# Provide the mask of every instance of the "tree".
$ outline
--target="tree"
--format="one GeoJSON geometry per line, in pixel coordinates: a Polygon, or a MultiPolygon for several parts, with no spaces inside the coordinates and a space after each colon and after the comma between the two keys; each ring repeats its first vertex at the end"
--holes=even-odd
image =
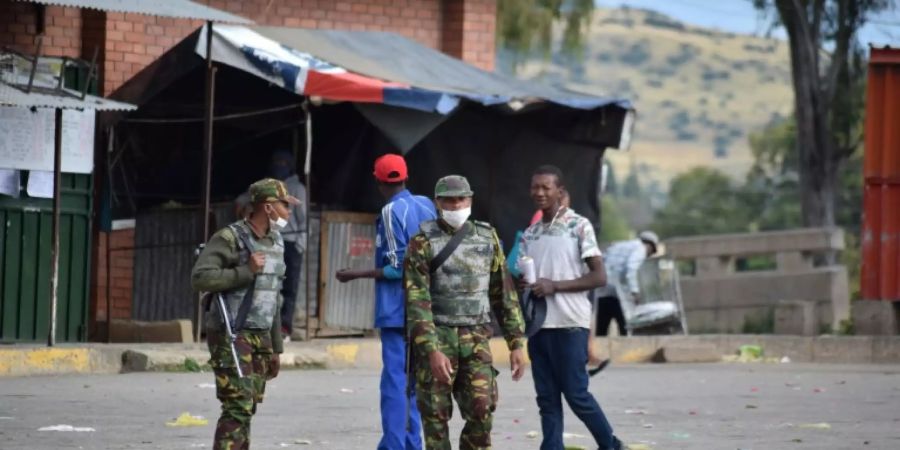
{"type": "Polygon", "coordinates": [[[748,173],[744,188],[745,197],[754,211],[754,222],[751,228],[761,230],[775,230],[801,227],[802,220],[800,196],[795,121],[791,118],[771,125],[765,129],[751,134],[749,140],[754,162],[748,173]]]}
{"type": "MultiPolygon", "coordinates": [[[[756,215],[759,230],[772,230],[793,228],[801,225],[801,214],[799,206],[798,164],[795,124],[792,118],[770,126],[750,136],[750,143],[755,162],[748,174],[745,190],[748,197],[759,211],[756,215]]],[[[857,151],[845,162],[839,175],[835,203],[836,224],[845,229],[845,249],[841,252],[840,260],[847,269],[852,297],[859,298],[860,272],[860,243],[859,238],[861,231],[863,181],[862,152],[857,151]]]]}
{"type": "Polygon", "coordinates": [[[698,167],[676,176],[671,182],[668,203],[657,212],[653,227],[661,236],[669,237],[724,233],[745,232],[750,230],[751,221],[755,214],[751,203],[748,203],[741,189],[725,174],[715,169],[704,167],[698,167]]]}
{"type": "Polygon", "coordinates": [[[632,157],[629,173],[626,177],[623,183],[621,195],[626,198],[639,198],[641,194],[641,187],[637,165],[632,157]]]}
{"type": "Polygon", "coordinates": [[[594,0],[498,0],[497,42],[500,47],[513,53],[514,67],[518,66],[524,58],[534,50],[539,50],[545,59],[549,59],[552,50],[554,23],[561,20],[565,23],[563,30],[561,50],[567,55],[580,56],[583,46],[583,37],[590,23],[594,7],[594,0]]]}
{"type": "Polygon", "coordinates": [[[617,241],[628,239],[632,232],[619,205],[614,196],[606,194],[601,199],[601,219],[599,240],[601,244],[608,244],[617,241]]]}
{"type": "Polygon", "coordinates": [[[788,35],[795,102],[796,137],[802,221],[805,226],[833,226],[835,222],[835,196],[842,164],[853,155],[861,140],[859,120],[861,98],[858,94],[864,83],[863,50],[856,40],[856,33],[867,20],[868,15],[892,6],[893,0],[752,0],[758,10],[765,12],[776,11],[777,22],[784,27],[788,35]]]}

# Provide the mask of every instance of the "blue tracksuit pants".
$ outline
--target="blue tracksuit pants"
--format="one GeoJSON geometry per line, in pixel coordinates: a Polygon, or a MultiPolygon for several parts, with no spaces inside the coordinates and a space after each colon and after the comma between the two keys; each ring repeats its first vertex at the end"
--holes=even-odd
{"type": "Polygon", "coordinates": [[[421,419],[416,405],[415,390],[411,385],[408,397],[405,367],[406,352],[403,328],[380,328],[383,367],[380,384],[382,429],[383,433],[382,438],[378,445],[378,450],[422,450],[421,433],[421,419]],[[408,407],[409,426],[407,431],[407,409],[408,407]]]}

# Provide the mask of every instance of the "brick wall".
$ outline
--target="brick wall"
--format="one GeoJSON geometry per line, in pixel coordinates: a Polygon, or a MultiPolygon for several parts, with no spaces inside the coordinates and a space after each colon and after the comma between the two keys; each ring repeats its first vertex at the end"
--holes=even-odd
{"type": "Polygon", "coordinates": [[[114,250],[121,248],[132,248],[134,244],[134,228],[130,229],[116,230],[110,233],[100,232],[97,241],[97,263],[94,270],[92,283],[94,295],[92,301],[91,312],[95,322],[105,322],[107,309],[107,263],[106,259],[107,243],[111,244],[112,252],[109,265],[110,296],[112,300],[112,307],[111,314],[113,319],[130,319],[132,312],[134,250],[114,250]]]}
{"type": "MultiPolygon", "coordinates": [[[[262,25],[330,29],[362,30],[395,32],[487,70],[494,69],[494,40],[496,0],[199,0],[212,6],[249,18],[262,25]]],[[[201,25],[202,21],[97,11],[93,10],[47,6],[44,55],[81,57],[90,60],[95,47],[99,49],[100,78],[103,94],[109,94],[201,25]]],[[[0,0],[0,45],[11,45],[28,52],[33,52],[37,29],[36,4],[0,0]]]]}
{"type": "MultiPolygon", "coordinates": [[[[82,21],[79,9],[50,6],[45,8],[45,36],[42,47],[42,54],[50,56],[60,56],[79,57],[81,53],[81,29],[82,21]]],[[[0,45],[8,45],[28,53],[34,53],[36,49],[35,40],[37,33],[38,25],[36,4],[5,0],[0,2],[0,45]]]]}
{"type": "Polygon", "coordinates": [[[486,70],[493,71],[495,62],[496,0],[476,0],[454,1],[443,1],[442,20],[442,39],[440,48],[443,52],[486,70]]]}
{"type": "MultiPolygon", "coordinates": [[[[363,0],[329,1],[291,0],[254,0],[234,1],[212,0],[203,3],[249,18],[262,25],[330,29],[389,31],[404,35],[432,48],[441,48],[441,0],[363,0]]],[[[129,14],[107,13],[106,60],[104,91],[108,94],[137,73],[144,67],[199,27],[203,22],[129,14]]],[[[456,4],[460,0],[450,0],[456,4]]]]}

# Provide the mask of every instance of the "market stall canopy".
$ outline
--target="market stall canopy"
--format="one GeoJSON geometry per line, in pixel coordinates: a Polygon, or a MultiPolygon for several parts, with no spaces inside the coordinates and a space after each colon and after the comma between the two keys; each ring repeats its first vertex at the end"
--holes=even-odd
{"type": "MultiPolygon", "coordinates": [[[[634,111],[630,102],[622,98],[592,96],[538,83],[525,81],[480,69],[394,33],[332,30],[318,30],[278,27],[215,26],[212,55],[213,60],[253,74],[294,93],[323,101],[386,105],[442,115],[452,112],[465,100],[492,107],[501,107],[512,113],[529,110],[533,107],[551,104],[577,110],[594,110],[604,108],[615,108],[626,112],[616,148],[626,149],[629,144],[634,111]]],[[[195,51],[205,58],[205,27],[196,43],[195,51]]]]}
{"type": "MultiPolygon", "coordinates": [[[[628,149],[635,112],[628,100],[587,95],[484,71],[399,36],[390,33],[224,26],[214,25],[210,57],[217,63],[213,198],[232,199],[265,170],[266,156],[275,149],[296,146],[303,134],[313,141],[310,159],[298,154],[298,163],[310,161],[314,202],[328,209],[377,212],[383,204],[371,175],[371,162],[385,152],[405,154],[412,176],[408,187],[414,192],[430,193],[437,179],[451,172],[466,175],[478,196],[472,216],[493,223],[507,244],[535,212],[527,191],[534,168],[547,163],[562,168],[573,194],[572,207],[593,221],[600,219],[598,194],[604,150],[610,148],[628,149]],[[308,98],[313,120],[307,121],[302,107],[308,98]],[[296,131],[299,123],[312,129],[296,131]]],[[[199,126],[204,95],[206,34],[204,26],[167,51],[112,93],[111,98],[140,105],[138,113],[113,115],[110,119],[122,141],[142,143],[143,150],[130,151],[133,166],[143,181],[133,184],[143,206],[157,205],[172,198],[193,199],[202,162],[199,126]],[[186,176],[155,175],[183,171],[186,176]]]]}
{"type": "Polygon", "coordinates": [[[241,24],[253,24],[251,20],[214,8],[188,0],[163,0],[159,1],[143,0],[13,0],[21,2],[27,2],[48,5],[92,9],[106,11],[128,13],[134,13],[147,15],[185,19],[194,19],[217,22],[241,24]]]}

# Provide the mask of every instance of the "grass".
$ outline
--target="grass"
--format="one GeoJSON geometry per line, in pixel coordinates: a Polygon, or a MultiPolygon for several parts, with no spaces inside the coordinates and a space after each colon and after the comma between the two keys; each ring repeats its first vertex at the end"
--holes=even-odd
{"type": "MultiPolygon", "coordinates": [[[[761,129],[775,117],[789,115],[793,105],[788,47],[785,42],[746,35],[733,35],[690,26],[672,26],[672,20],[660,20],[660,15],[636,9],[600,9],[596,11],[588,32],[583,61],[570,61],[564,58],[546,61],[537,58],[525,63],[519,70],[518,76],[562,85],[579,91],[601,95],[621,95],[633,101],[638,111],[632,151],[627,155],[612,151],[616,173],[624,177],[631,157],[653,167],[652,177],[664,185],[676,174],[697,166],[713,166],[735,177],[742,177],[752,162],[747,136],[753,131],[761,129]],[[723,148],[728,156],[724,159],[712,157],[717,147],[723,148]]],[[[501,60],[497,67],[507,67],[501,60]]]]}

